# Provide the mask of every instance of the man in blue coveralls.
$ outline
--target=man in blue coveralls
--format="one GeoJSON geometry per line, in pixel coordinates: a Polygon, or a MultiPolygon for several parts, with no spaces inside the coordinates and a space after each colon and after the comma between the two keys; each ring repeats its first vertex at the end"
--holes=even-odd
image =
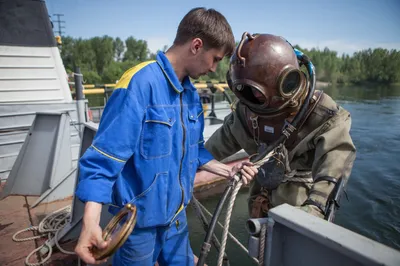
{"type": "Polygon", "coordinates": [[[190,81],[189,77],[196,79],[200,76],[216,70],[219,61],[232,54],[235,44],[231,28],[223,15],[213,9],[195,8],[185,15],[179,25],[176,37],[172,46],[166,53],[158,52],[156,60],[141,63],[125,72],[119,81],[103,113],[98,130],[91,147],[87,150],[79,161],[80,173],[76,196],[85,203],[82,231],[75,250],[82,260],[90,264],[101,263],[96,261],[90,251],[91,247],[105,248],[108,244],[102,240],[102,230],[99,224],[102,204],[112,204],[119,207],[109,209],[114,215],[127,203],[135,204],[138,211],[135,229],[121,248],[114,254],[113,265],[154,265],[157,260],[160,265],[194,265],[193,253],[189,241],[185,209],[191,198],[194,179],[198,167],[231,179],[239,170],[242,174],[244,183],[248,183],[258,171],[251,163],[237,165],[232,168],[215,160],[204,147],[203,133],[204,123],[203,109],[196,89],[190,81]]]}

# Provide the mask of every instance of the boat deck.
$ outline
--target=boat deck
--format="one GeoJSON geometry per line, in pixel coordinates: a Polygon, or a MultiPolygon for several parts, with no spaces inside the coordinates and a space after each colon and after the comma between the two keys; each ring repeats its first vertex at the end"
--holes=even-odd
{"type": "MultiPolygon", "coordinates": [[[[25,265],[25,259],[33,250],[44,244],[46,238],[19,242],[13,241],[13,235],[19,231],[32,226],[37,226],[48,214],[72,204],[72,196],[63,200],[41,204],[34,208],[29,207],[40,197],[36,196],[9,196],[0,201],[0,265],[4,266],[15,265],[25,265]]],[[[215,195],[223,192],[228,182],[225,178],[202,171],[199,171],[196,176],[194,187],[194,196],[199,199],[205,198],[211,195],[215,195]]],[[[48,265],[54,266],[63,265],[78,265],[78,259],[76,255],[68,255],[61,252],[54,248],[48,265]]],[[[61,246],[66,250],[73,251],[77,241],[73,241],[68,243],[62,243],[61,246]]],[[[244,159],[241,154],[231,158],[231,162],[226,164],[232,165],[244,159]]],[[[17,238],[25,238],[35,236],[35,232],[29,231],[20,234],[17,238]]],[[[33,254],[30,260],[31,263],[38,262],[33,254]]],[[[3,187],[0,186],[0,193],[3,187]]],[[[82,262],[81,265],[86,265],[82,262]]]]}
{"type": "MultiPolygon", "coordinates": [[[[12,238],[15,233],[26,228],[39,225],[40,221],[48,214],[61,208],[71,204],[72,198],[50,203],[42,204],[32,210],[29,206],[36,201],[38,197],[24,196],[10,196],[0,201],[0,265],[6,266],[10,265],[14,265],[18,266],[25,265],[25,259],[32,251],[43,244],[46,239],[38,239],[21,242],[15,242],[12,238]]],[[[67,265],[78,265],[78,260],[76,255],[70,255],[64,254],[58,251],[54,251],[48,265],[56,266],[67,265]]],[[[25,238],[34,236],[36,232],[29,231],[20,234],[17,238],[25,238]]],[[[76,241],[63,244],[62,248],[73,251],[76,241]]],[[[34,256],[32,256],[30,263],[38,262],[34,256]]]]}

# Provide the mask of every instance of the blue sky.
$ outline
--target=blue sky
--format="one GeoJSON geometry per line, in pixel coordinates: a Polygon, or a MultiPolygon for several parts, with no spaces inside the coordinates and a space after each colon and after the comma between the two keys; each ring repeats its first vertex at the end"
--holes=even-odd
{"type": "MultiPolygon", "coordinates": [[[[308,48],[314,47],[321,49],[327,47],[340,53],[351,53],[362,49],[380,47],[400,50],[400,0],[313,0],[295,1],[283,0],[279,1],[265,0],[196,1],[182,0],[169,1],[137,0],[46,0],[47,7],[50,15],[57,13],[65,14],[62,18],[65,22],[65,35],[76,37],[89,38],[95,36],[107,35],[125,40],[129,36],[146,40],[150,50],[154,52],[166,45],[171,45],[174,39],[177,27],[181,19],[191,8],[201,6],[209,8],[214,8],[224,14],[231,26],[236,39],[239,40],[244,31],[275,34],[282,36],[292,43],[308,48]]],[[[52,16],[54,22],[57,17],[52,16]]]]}

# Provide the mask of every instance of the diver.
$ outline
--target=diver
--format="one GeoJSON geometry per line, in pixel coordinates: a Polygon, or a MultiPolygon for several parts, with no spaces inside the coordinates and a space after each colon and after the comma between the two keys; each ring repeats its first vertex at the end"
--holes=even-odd
{"type": "Polygon", "coordinates": [[[232,106],[232,112],[225,118],[222,126],[210,137],[205,146],[217,160],[221,160],[243,149],[250,155],[251,160],[263,153],[271,151],[271,158],[260,167],[258,173],[251,183],[248,204],[250,218],[266,217],[269,209],[284,203],[296,206],[309,213],[328,220],[328,216],[332,214],[329,209],[332,204],[337,204],[337,195],[346,184],[351,172],[356,153],[356,149],[349,132],[351,127],[351,117],[349,112],[339,105],[327,94],[315,89],[315,69],[308,57],[281,37],[268,34],[250,34],[245,32],[231,59],[227,77],[229,87],[237,97],[236,101],[232,106]],[[303,72],[301,68],[303,64],[307,71],[303,72]]]}

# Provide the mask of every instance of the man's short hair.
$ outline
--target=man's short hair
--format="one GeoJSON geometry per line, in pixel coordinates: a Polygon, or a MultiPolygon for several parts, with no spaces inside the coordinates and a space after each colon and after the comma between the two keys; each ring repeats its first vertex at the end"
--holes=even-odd
{"type": "Polygon", "coordinates": [[[174,45],[182,45],[195,38],[200,38],[203,42],[205,49],[224,49],[226,55],[231,56],[235,47],[235,42],[231,27],[225,17],[217,11],[213,9],[207,9],[203,7],[198,7],[191,10],[186,14],[179,24],[176,37],[174,41],[174,45]]]}

